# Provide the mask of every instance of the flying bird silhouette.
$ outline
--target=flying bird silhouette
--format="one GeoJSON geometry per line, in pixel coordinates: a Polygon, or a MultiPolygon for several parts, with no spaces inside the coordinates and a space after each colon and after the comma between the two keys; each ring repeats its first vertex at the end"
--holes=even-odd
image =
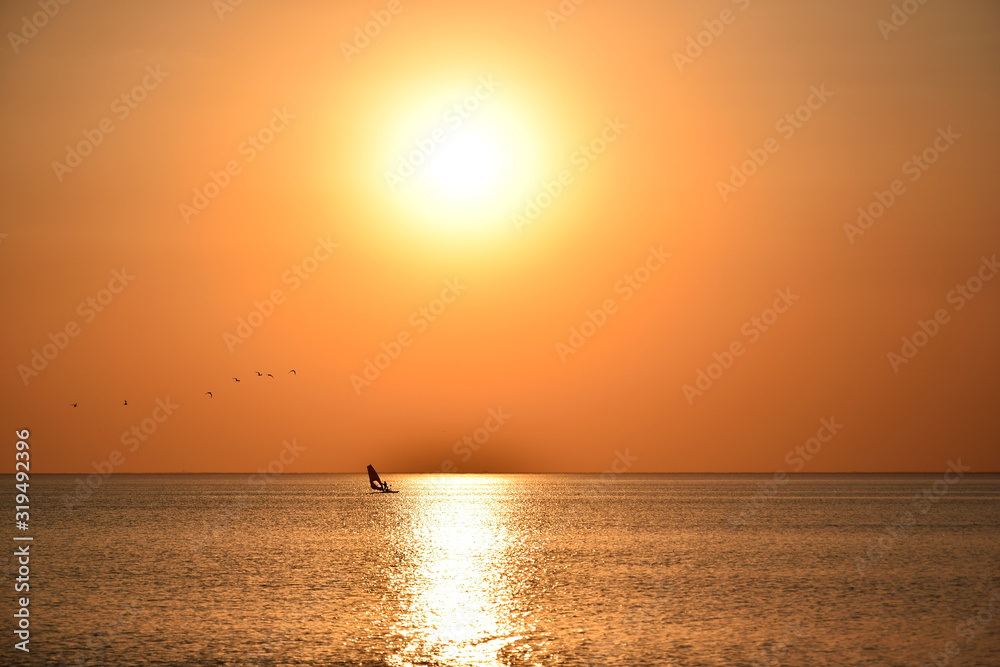
{"type": "Polygon", "coordinates": [[[274,379],[274,376],[272,374],[268,373],[267,376],[273,379],[274,379]]]}
{"type": "Polygon", "coordinates": [[[206,395],[209,395],[210,398],[213,398],[212,392],[208,391],[210,392],[205,392],[206,395]]]}
{"type": "Polygon", "coordinates": [[[235,382],[239,382],[241,381],[237,378],[235,377],[231,378],[234,379],[235,382]]]}
{"type": "Polygon", "coordinates": [[[124,400],[124,406],[127,406],[128,405],[127,400],[124,400]]]}
{"type": "Polygon", "coordinates": [[[72,403],[72,407],[76,408],[78,404],[76,403],[72,403]]]}
{"type": "Polygon", "coordinates": [[[257,375],[258,376],[262,376],[263,374],[261,372],[257,371],[255,371],[257,375]]]}
{"type": "Polygon", "coordinates": [[[289,373],[296,374],[296,371],[293,369],[289,371],[289,373]]]}

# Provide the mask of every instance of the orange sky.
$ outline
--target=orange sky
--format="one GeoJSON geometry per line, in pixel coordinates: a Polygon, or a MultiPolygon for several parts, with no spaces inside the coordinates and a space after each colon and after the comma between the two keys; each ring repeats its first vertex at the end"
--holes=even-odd
{"type": "Polygon", "coordinates": [[[69,3],[47,18],[37,2],[16,1],[0,7],[6,41],[0,66],[4,194],[0,219],[0,380],[3,433],[30,428],[33,472],[83,472],[115,455],[117,472],[253,471],[280,457],[285,439],[303,447],[288,472],[391,471],[603,471],[707,471],[944,471],[958,457],[975,472],[998,470],[1000,284],[987,261],[1000,253],[996,179],[1000,140],[1000,7],[991,2],[926,2],[904,23],[890,2],[587,2],[558,21],[559,2],[243,2],[228,12],[223,1],[69,3]],[[444,150],[472,138],[472,167],[440,173],[424,165],[395,189],[387,176],[420,143],[444,150]],[[476,171],[485,152],[499,165],[474,195],[444,192],[476,171]],[[937,310],[940,320],[920,348],[903,346],[937,310]],[[864,229],[855,226],[860,206],[879,212],[876,190],[888,209],[864,229]],[[33,354],[51,343],[44,369],[31,373],[33,354]],[[169,396],[171,415],[155,408],[169,396]]]}

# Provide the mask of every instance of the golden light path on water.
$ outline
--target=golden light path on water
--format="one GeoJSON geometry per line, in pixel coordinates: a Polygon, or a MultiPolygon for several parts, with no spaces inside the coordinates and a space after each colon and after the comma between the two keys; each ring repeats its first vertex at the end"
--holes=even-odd
{"type": "Polygon", "coordinates": [[[445,664],[478,665],[499,665],[498,652],[503,646],[520,638],[513,622],[513,595],[504,566],[508,538],[501,489],[504,481],[487,477],[442,476],[435,479],[435,492],[422,503],[412,521],[413,568],[400,583],[404,588],[400,596],[409,602],[392,631],[408,638],[400,654],[390,659],[392,665],[424,664],[428,655],[445,664]]]}

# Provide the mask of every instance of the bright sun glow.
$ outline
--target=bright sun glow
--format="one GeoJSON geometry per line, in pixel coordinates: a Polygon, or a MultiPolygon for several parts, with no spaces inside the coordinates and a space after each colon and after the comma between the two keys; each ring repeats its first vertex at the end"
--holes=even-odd
{"type": "Polygon", "coordinates": [[[432,155],[427,165],[427,169],[431,181],[441,194],[459,199],[466,199],[481,196],[497,184],[498,177],[505,171],[501,163],[502,151],[493,138],[473,130],[458,133],[451,138],[432,155]]]}
{"type": "Polygon", "coordinates": [[[464,99],[451,92],[408,109],[405,115],[390,121],[393,130],[386,137],[382,179],[389,203],[401,217],[426,225],[473,229],[496,228],[506,221],[528,193],[538,188],[542,177],[539,169],[538,142],[526,115],[499,94],[466,107],[462,113],[455,112],[454,99],[464,99]]]}

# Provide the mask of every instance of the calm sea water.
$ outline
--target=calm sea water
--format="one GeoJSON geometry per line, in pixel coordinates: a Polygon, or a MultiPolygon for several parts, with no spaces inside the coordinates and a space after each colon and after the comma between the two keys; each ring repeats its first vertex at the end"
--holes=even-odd
{"type": "Polygon", "coordinates": [[[21,665],[757,665],[822,666],[950,664],[967,667],[1000,665],[1000,476],[966,476],[950,484],[938,476],[804,476],[770,487],[765,476],[624,475],[612,480],[588,475],[387,475],[399,495],[370,494],[363,475],[285,475],[265,485],[248,482],[247,475],[115,476],[72,511],[62,501],[75,482],[74,476],[33,476],[32,496],[31,655],[14,655],[10,619],[2,654],[21,665]]]}

